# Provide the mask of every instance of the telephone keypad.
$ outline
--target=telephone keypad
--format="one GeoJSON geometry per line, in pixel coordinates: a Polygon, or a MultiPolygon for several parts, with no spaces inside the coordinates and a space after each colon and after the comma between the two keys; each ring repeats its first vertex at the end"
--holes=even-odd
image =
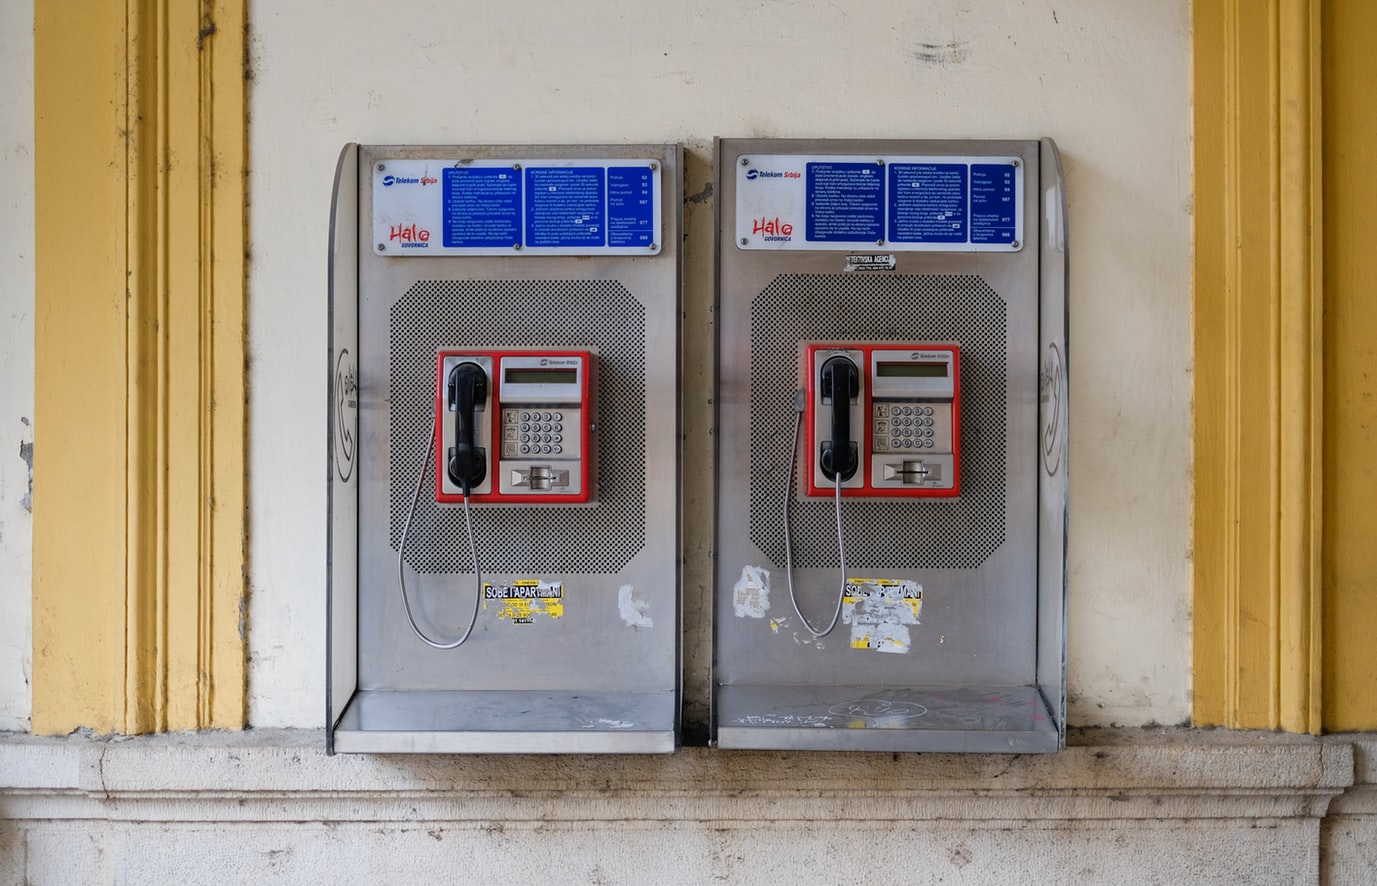
{"type": "Polygon", "coordinates": [[[564,412],[505,409],[503,413],[503,456],[509,458],[524,455],[538,455],[563,454],[564,412]]]}
{"type": "Polygon", "coordinates": [[[950,437],[949,414],[944,414],[940,405],[935,411],[933,406],[927,405],[876,402],[872,408],[872,431],[873,449],[878,452],[941,448],[938,443],[950,437]]]}

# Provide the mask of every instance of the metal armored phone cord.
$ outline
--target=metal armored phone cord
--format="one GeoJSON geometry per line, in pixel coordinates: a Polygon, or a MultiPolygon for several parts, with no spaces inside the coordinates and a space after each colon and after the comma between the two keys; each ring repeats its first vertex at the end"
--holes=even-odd
{"type": "Polygon", "coordinates": [[[469,624],[458,639],[443,644],[432,639],[421,630],[414,617],[404,581],[403,557],[410,526],[433,452],[435,441],[435,428],[433,424],[414,494],[404,524],[403,533],[398,546],[397,565],[398,582],[407,617],[413,633],[424,642],[434,648],[444,650],[457,648],[468,639],[476,623],[482,592],[482,575],[477,556],[475,539],[471,520],[469,496],[467,489],[463,497],[465,519],[471,555],[474,565],[476,586],[473,611],[469,624]]]}
{"type": "Polygon", "coordinates": [[[798,440],[802,433],[803,411],[798,408],[798,419],[792,441],[787,480],[783,504],[785,541],[786,579],[790,602],[795,613],[809,633],[815,638],[825,637],[835,628],[843,606],[847,581],[844,540],[841,517],[841,471],[834,471],[834,505],[841,578],[838,593],[836,609],[826,629],[817,631],[802,613],[796,599],[792,578],[792,564],[789,504],[792,497],[794,472],[797,467],[797,454],[798,440]]]}

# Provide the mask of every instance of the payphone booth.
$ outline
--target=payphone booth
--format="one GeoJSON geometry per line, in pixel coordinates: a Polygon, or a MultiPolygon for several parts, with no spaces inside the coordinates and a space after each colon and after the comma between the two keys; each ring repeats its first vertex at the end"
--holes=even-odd
{"type": "Polygon", "coordinates": [[[716,744],[724,748],[1049,752],[1063,744],[1067,477],[1066,248],[1064,198],[1058,155],[1052,141],[839,141],[724,139],[717,143],[719,310],[718,498],[713,719],[716,744]]]}
{"type": "Polygon", "coordinates": [[[677,746],[679,714],[679,350],[682,153],[677,145],[396,147],[348,145],[338,163],[331,227],[327,735],[331,752],[672,752],[677,746]]]}

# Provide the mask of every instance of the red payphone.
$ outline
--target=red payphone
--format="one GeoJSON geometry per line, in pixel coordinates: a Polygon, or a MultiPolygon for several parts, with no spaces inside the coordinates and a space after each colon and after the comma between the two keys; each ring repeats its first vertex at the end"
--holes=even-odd
{"type": "Polygon", "coordinates": [[[831,497],[839,484],[842,498],[954,498],[960,493],[960,387],[959,348],[955,344],[917,343],[846,343],[806,344],[803,357],[805,382],[803,491],[807,497],[831,497]]]}

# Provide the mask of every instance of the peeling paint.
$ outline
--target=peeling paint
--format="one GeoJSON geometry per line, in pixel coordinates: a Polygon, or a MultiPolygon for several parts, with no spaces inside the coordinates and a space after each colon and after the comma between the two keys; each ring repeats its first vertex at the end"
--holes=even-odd
{"type": "Polygon", "coordinates": [[[620,586],[618,596],[618,604],[620,616],[626,625],[630,627],[653,627],[653,621],[646,613],[649,608],[649,604],[640,593],[636,591],[632,585],[627,584],[620,586]]]}
{"type": "Polygon", "coordinates": [[[918,625],[922,606],[922,585],[909,580],[883,579],[848,579],[848,588],[843,599],[842,622],[851,625],[851,648],[882,652],[904,654],[909,652],[913,644],[908,625],[918,625]]]}
{"type": "Polygon", "coordinates": [[[708,182],[700,192],[685,196],[685,203],[703,203],[709,201],[713,196],[714,190],[714,186],[712,182],[708,182]]]}
{"type": "Polygon", "coordinates": [[[741,577],[734,586],[733,602],[734,612],[737,617],[764,618],[770,607],[769,595],[770,572],[762,567],[748,565],[743,568],[741,577]]]}
{"type": "Polygon", "coordinates": [[[635,727],[635,723],[631,721],[617,719],[599,718],[594,721],[584,723],[582,728],[589,729],[594,729],[598,728],[609,729],[631,729],[635,727]]]}
{"type": "Polygon", "coordinates": [[[33,442],[25,443],[21,442],[19,449],[20,458],[26,463],[28,472],[28,484],[27,491],[21,500],[21,505],[25,511],[32,512],[33,474],[33,442]]]}

